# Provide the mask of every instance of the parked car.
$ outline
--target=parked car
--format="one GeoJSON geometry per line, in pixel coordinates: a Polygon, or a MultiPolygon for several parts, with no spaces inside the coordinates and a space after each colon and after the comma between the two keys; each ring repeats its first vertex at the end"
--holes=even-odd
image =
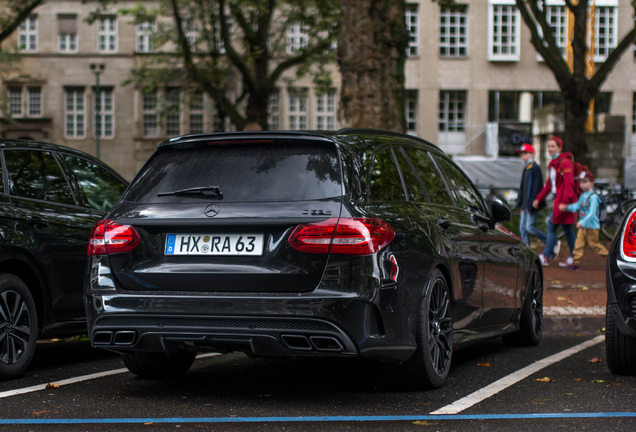
{"type": "Polygon", "coordinates": [[[86,322],[82,288],[87,259],[86,254],[90,232],[96,221],[103,217],[119,198],[127,186],[126,181],[102,162],[82,152],[52,144],[17,140],[12,141],[2,140],[0,147],[0,379],[9,379],[20,375],[28,366],[35,351],[37,339],[69,336],[86,333],[86,322]]]}
{"type": "Polygon", "coordinates": [[[608,367],[612,373],[620,375],[636,375],[636,207],[632,207],[626,214],[620,225],[619,234],[615,236],[610,248],[606,269],[607,304],[606,317],[606,358],[608,367]]]}
{"type": "Polygon", "coordinates": [[[498,223],[510,218],[510,209],[496,198],[489,207],[463,172],[436,146],[408,135],[362,129],[346,129],[331,133],[289,132],[248,132],[182,136],[162,143],[138,174],[118,204],[93,229],[89,249],[90,260],[85,281],[85,294],[90,338],[93,346],[119,351],[128,370],[140,376],[161,377],[187,372],[197,351],[231,352],[242,351],[257,356],[364,356],[396,364],[397,377],[421,387],[441,387],[449,371],[453,349],[500,335],[509,343],[538,344],[542,333],[542,268],[536,254],[498,223]]]}

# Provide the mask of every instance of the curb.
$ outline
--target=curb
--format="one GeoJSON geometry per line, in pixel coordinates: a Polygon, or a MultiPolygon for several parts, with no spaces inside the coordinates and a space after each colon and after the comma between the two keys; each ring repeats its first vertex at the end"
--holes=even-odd
{"type": "Polygon", "coordinates": [[[569,333],[600,333],[605,326],[605,315],[596,315],[592,316],[588,315],[569,315],[567,316],[544,316],[543,321],[543,332],[548,334],[569,333]]]}

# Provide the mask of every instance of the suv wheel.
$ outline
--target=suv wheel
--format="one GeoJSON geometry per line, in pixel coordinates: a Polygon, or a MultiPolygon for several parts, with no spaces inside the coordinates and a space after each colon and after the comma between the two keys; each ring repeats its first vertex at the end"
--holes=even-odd
{"type": "Polygon", "coordinates": [[[4,273],[0,275],[0,380],[12,379],[21,375],[30,363],[35,351],[38,333],[37,312],[31,293],[25,283],[15,275],[4,273]]]}
{"type": "Polygon", "coordinates": [[[135,351],[130,353],[121,354],[122,361],[130,372],[143,378],[172,378],[180,376],[186,373],[192,365],[196,356],[196,352],[180,351],[176,353],[150,352],[135,351]]]}
{"type": "Polygon", "coordinates": [[[542,337],[543,319],[543,281],[536,263],[532,267],[528,284],[526,298],[521,313],[519,325],[519,330],[513,333],[502,336],[503,342],[508,346],[534,346],[538,345],[542,337]]]}
{"type": "Polygon", "coordinates": [[[636,375],[636,340],[627,336],[622,333],[616,324],[614,315],[612,309],[608,306],[606,312],[606,332],[605,336],[606,356],[608,367],[613,374],[622,375],[636,375]]]}
{"type": "Polygon", "coordinates": [[[450,368],[453,350],[453,331],[451,294],[446,281],[440,270],[435,269],[432,274],[427,292],[422,301],[416,337],[417,343],[417,349],[409,361],[404,364],[391,367],[390,371],[395,383],[404,388],[431,389],[441,387],[445,381],[450,368]]]}

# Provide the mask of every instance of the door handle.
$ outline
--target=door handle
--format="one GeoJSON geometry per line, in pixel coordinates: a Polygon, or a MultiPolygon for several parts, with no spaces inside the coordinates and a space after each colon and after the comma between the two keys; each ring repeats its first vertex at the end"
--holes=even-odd
{"type": "Polygon", "coordinates": [[[26,218],[26,223],[35,227],[46,227],[49,225],[48,221],[45,221],[38,217],[33,217],[31,216],[26,218]]]}
{"type": "Polygon", "coordinates": [[[438,218],[438,224],[441,228],[445,230],[451,227],[451,223],[448,219],[439,217],[441,218],[438,218]]]}

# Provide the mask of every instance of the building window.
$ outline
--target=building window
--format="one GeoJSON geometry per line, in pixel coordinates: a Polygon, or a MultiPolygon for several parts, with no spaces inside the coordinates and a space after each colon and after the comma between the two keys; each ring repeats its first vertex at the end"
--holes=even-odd
{"type": "Polygon", "coordinates": [[[308,108],[308,98],[306,89],[303,90],[296,90],[290,91],[289,100],[289,130],[307,130],[308,108]]]}
{"type": "Polygon", "coordinates": [[[548,6],[546,12],[546,19],[551,28],[552,28],[553,34],[556,44],[565,59],[565,52],[567,44],[566,37],[567,39],[567,11],[565,6],[560,6],[548,6]]]}
{"type": "Polygon", "coordinates": [[[196,91],[192,96],[190,102],[189,127],[189,132],[192,134],[199,134],[204,132],[204,97],[202,91],[196,91]]]}
{"type": "Polygon", "coordinates": [[[157,105],[157,96],[156,90],[142,94],[142,135],[145,137],[154,137],[158,136],[158,128],[157,105]]]}
{"type": "Polygon", "coordinates": [[[176,88],[171,88],[166,90],[166,135],[171,137],[180,135],[180,89],[176,88]]]}
{"type": "Polygon", "coordinates": [[[103,16],[98,19],[98,52],[105,53],[114,53],[118,51],[117,30],[117,18],[114,16],[103,16]]]}
{"type": "Polygon", "coordinates": [[[316,95],[316,129],[321,130],[335,130],[335,90],[330,90],[326,92],[316,95]]]}
{"type": "Polygon", "coordinates": [[[520,15],[514,0],[490,0],[488,12],[488,59],[491,61],[518,61],[520,58],[520,15]]]}
{"type": "Polygon", "coordinates": [[[18,43],[20,51],[27,52],[38,52],[38,22],[37,15],[33,14],[20,24],[18,28],[18,43]]]}
{"type": "Polygon", "coordinates": [[[12,117],[20,117],[23,115],[22,100],[22,87],[8,87],[8,100],[9,112],[12,117]]]}
{"type": "Polygon", "coordinates": [[[406,90],[405,99],[405,111],[406,119],[407,133],[412,134],[417,134],[417,108],[418,90],[406,90]]]}
{"type": "Polygon", "coordinates": [[[446,7],[441,7],[440,16],[440,55],[443,57],[463,57],[467,56],[467,51],[468,45],[467,41],[468,31],[468,16],[467,11],[468,7],[463,5],[457,10],[452,10],[446,7]]]}
{"type": "Polygon", "coordinates": [[[617,7],[595,7],[595,40],[594,47],[595,51],[594,62],[604,62],[617,45],[617,7]]]}
{"type": "Polygon", "coordinates": [[[110,138],[114,137],[114,109],[113,88],[100,88],[99,95],[96,95],[95,100],[95,108],[94,132],[95,136],[98,136],[106,138],[110,138]],[[99,114],[98,111],[98,106],[99,108],[99,114]]]}
{"type": "Polygon", "coordinates": [[[149,53],[153,51],[153,44],[152,40],[153,34],[156,29],[156,25],[154,20],[150,20],[137,25],[136,29],[137,43],[137,52],[142,53],[149,53]]]}
{"type": "Polygon", "coordinates": [[[418,4],[407,4],[405,10],[405,15],[407,30],[409,35],[407,52],[407,56],[419,56],[419,15],[418,4]]]}
{"type": "Polygon", "coordinates": [[[466,91],[440,91],[439,116],[439,132],[464,132],[465,128],[465,115],[466,91]]]}
{"type": "Polygon", "coordinates": [[[84,88],[69,88],[65,90],[65,136],[68,138],[83,138],[85,135],[85,111],[84,88]]]}
{"type": "Polygon", "coordinates": [[[275,90],[270,93],[268,103],[268,130],[280,130],[280,109],[279,90],[275,90]]]}
{"type": "Polygon", "coordinates": [[[29,117],[38,117],[42,115],[42,92],[41,87],[27,87],[27,112],[29,117]]]}
{"type": "Polygon", "coordinates": [[[306,47],[308,43],[307,28],[301,23],[293,23],[288,26],[287,33],[287,50],[289,54],[294,53],[306,47]]]}
{"type": "Polygon", "coordinates": [[[77,15],[73,14],[58,14],[58,52],[68,52],[70,53],[77,52],[78,47],[77,38],[77,15]]]}

